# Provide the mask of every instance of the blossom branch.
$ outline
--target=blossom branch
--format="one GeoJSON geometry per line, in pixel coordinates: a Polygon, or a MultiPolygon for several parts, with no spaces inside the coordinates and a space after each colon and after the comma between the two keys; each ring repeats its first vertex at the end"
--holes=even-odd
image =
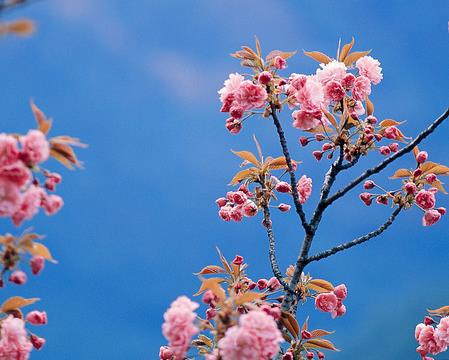
{"type": "Polygon", "coordinates": [[[428,128],[423,131],[411,142],[405,147],[400,150],[380,163],[376,166],[367,170],[357,178],[355,179],[342,189],[341,189],[327,199],[325,206],[326,207],[333,203],[335,201],[343,196],[349,191],[358,185],[372,175],[378,173],[388,166],[388,165],[404,155],[410,152],[426,138],[440,125],[449,117],[449,107],[444,113],[431,124],[428,128]]]}
{"type": "Polygon", "coordinates": [[[382,224],[379,228],[365,235],[343,244],[338,245],[332,248],[312,256],[307,259],[307,263],[310,263],[314,261],[318,261],[355,246],[361,244],[378,236],[390,227],[397,217],[402,209],[402,205],[401,207],[396,208],[386,222],[382,224]]]}
{"type": "Polygon", "coordinates": [[[275,124],[281,145],[283,153],[287,162],[288,170],[290,177],[290,181],[292,189],[292,195],[296,211],[299,216],[301,220],[302,225],[306,232],[310,231],[310,226],[308,223],[297,193],[296,188],[297,183],[292,163],[292,160],[288,149],[287,142],[285,138],[284,132],[276,112],[276,106],[272,103],[270,103],[271,109],[271,115],[275,124]]]}

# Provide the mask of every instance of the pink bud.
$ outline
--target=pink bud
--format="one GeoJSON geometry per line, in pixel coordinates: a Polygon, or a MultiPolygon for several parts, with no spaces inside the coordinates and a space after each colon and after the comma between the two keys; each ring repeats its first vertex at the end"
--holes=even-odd
{"type": "Polygon", "coordinates": [[[171,360],[174,358],[174,354],[172,350],[168,347],[166,346],[162,346],[160,347],[159,358],[161,360],[171,360]]]}
{"type": "Polygon", "coordinates": [[[390,126],[386,128],[385,127],[384,133],[385,134],[383,134],[385,138],[393,140],[395,139],[399,139],[401,136],[401,134],[398,128],[394,126],[390,126]]]}
{"type": "Polygon", "coordinates": [[[262,278],[257,281],[257,286],[259,290],[262,290],[266,288],[268,284],[268,281],[267,280],[262,278]]]}
{"type": "Polygon", "coordinates": [[[399,144],[397,143],[393,143],[389,145],[389,147],[392,153],[393,151],[394,153],[398,151],[399,147],[399,144]]]}
{"type": "Polygon", "coordinates": [[[413,173],[413,177],[416,178],[417,178],[423,174],[422,170],[418,168],[419,169],[416,169],[413,173]]]}
{"type": "Polygon", "coordinates": [[[43,269],[45,265],[45,258],[41,256],[36,255],[31,258],[30,263],[31,268],[32,272],[34,275],[38,275],[43,269]]]}
{"type": "Polygon", "coordinates": [[[326,138],[325,137],[323,134],[317,133],[319,134],[315,134],[315,139],[318,141],[322,141],[326,138]]]}
{"type": "Polygon", "coordinates": [[[258,211],[258,207],[257,206],[253,201],[249,200],[243,205],[242,209],[243,211],[243,215],[247,217],[251,217],[256,215],[258,211]]]}
{"type": "Polygon", "coordinates": [[[334,288],[333,292],[337,297],[339,300],[343,300],[346,299],[347,295],[347,289],[345,285],[346,284],[341,284],[334,288]]]}
{"type": "Polygon", "coordinates": [[[244,204],[247,200],[247,197],[245,193],[241,191],[237,191],[232,193],[232,199],[231,199],[235,204],[240,205],[244,204]]]}
{"type": "Polygon", "coordinates": [[[377,141],[381,141],[383,137],[382,134],[374,134],[375,138],[377,141]]]}
{"type": "Polygon", "coordinates": [[[238,191],[240,191],[244,193],[248,196],[249,196],[253,195],[251,193],[245,184],[241,184],[238,189],[238,191]]]}
{"type": "Polygon", "coordinates": [[[226,198],[222,197],[220,198],[219,198],[214,202],[219,206],[217,207],[221,208],[227,204],[228,202],[228,200],[226,198]]]}
{"type": "Polygon", "coordinates": [[[306,353],[306,358],[309,360],[313,359],[314,357],[314,353],[309,351],[306,353]]]}
{"type": "Polygon", "coordinates": [[[248,284],[248,289],[251,290],[253,290],[257,285],[258,284],[252,281],[248,284]]]}
{"type": "Polygon", "coordinates": [[[258,75],[258,79],[259,83],[263,85],[267,85],[272,79],[273,77],[271,73],[267,71],[263,71],[258,75]]]}
{"type": "Polygon", "coordinates": [[[288,351],[283,355],[282,360],[294,360],[294,358],[292,353],[290,350],[288,351]]]}
{"type": "Polygon", "coordinates": [[[267,286],[270,291],[274,291],[278,290],[281,286],[281,285],[279,281],[276,277],[273,277],[268,281],[267,286]]]}
{"type": "Polygon", "coordinates": [[[34,325],[44,325],[48,323],[47,315],[45,311],[43,312],[37,311],[33,311],[29,313],[28,313],[26,317],[26,320],[30,323],[34,325]]]}
{"type": "Polygon", "coordinates": [[[241,208],[236,206],[234,206],[230,211],[230,215],[231,219],[237,222],[240,222],[243,218],[243,213],[241,208]]]}
{"type": "Polygon", "coordinates": [[[326,358],[325,357],[324,353],[323,353],[319,351],[318,350],[317,356],[318,354],[318,358],[321,360],[326,358]]]}
{"type": "Polygon", "coordinates": [[[238,255],[236,255],[233,261],[233,264],[239,266],[243,264],[244,260],[244,258],[242,256],[238,255]]]}
{"type": "Polygon", "coordinates": [[[316,151],[318,150],[314,151],[313,150],[312,155],[317,159],[315,160],[320,161],[322,159],[323,153],[322,151],[316,151]]]}
{"type": "Polygon", "coordinates": [[[27,281],[27,276],[23,271],[19,270],[14,270],[16,271],[12,272],[9,278],[9,281],[18,285],[21,285],[26,283],[27,281]]]}
{"type": "Polygon", "coordinates": [[[364,185],[364,189],[368,189],[367,190],[371,189],[375,187],[375,183],[371,180],[366,180],[368,181],[365,181],[364,185]]]}
{"type": "Polygon", "coordinates": [[[232,134],[238,134],[242,128],[242,126],[241,122],[231,117],[226,120],[226,124],[225,124],[228,131],[232,134]]]}
{"type": "Polygon", "coordinates": [[[424,324],[427,325],[431,325],[435,323],[435,321],[429,316],[425,316],[424,319],[424,324]]]}
{"type": "Polygon", "coordinates": [[[438,207],[440,208],[436,208],[436,209],[441,215],[445,215],[447,211],[445,207],[438,207]]]}
{"type": "Polygon", "coordinates": [[[342,80],[341,83],[344,88],[348,89],[353,86],[354,82],[356,78],[353,74],[349,73],[345,75],[342,80]]]}
{"type": "Polygon", "coordinates": [[[408,195],[414,195],[416,193],[417,189],[416,185],[414,183],[410,182],[409,182],[404,185],[404,188],[408,195]]]}
{"type": "Polygon", "coordinates": [[[276,191],[280,192],[281,193],[287,193],[291,192],[291,185],[288,183],[283,181],[279,181],[281,182],[277,183],[275,187],[276,191]]]}
{"type": "Polygon", "coordinates": [[[206,311],[206,319],[209,320],[213,319],[216,315],[217,313],[216,309],[212,308],[208,308],[206,311]]]}
{"type": "Polygon", "coordinates": [[[291,208],[291,206],[287,204],[283,203],[282,203],[278,205],[278,209],[282,212],[288,212],[291,208]]]}
{"type": "Polygon", "coordinates": [[[52,215],[59,211],[60,209],[63,205],[64,204],[63,200],[60,196],[52,194],[53,195],[48,195],[43,198],[42,201],[42,206],[44,210],[47,215],[52,215]]]}
{"type": "Polygon", "coordinates": [[[302,339],[306,339],[306,340],[311,338],[312,336],[310,332],[306,330],[303,330],[301,333],[301,337],[302,339]]]}
{"type": "Polygon", "coordinates": [[[416,156],[416,161],[420,164],[424,163],[427,159],[428,157],[428,153],[425,151],[420,151],[416,156]]]}
{"type": "Polygon", "coordinates": [[[33,346],[36,350],[39,350],[45,345],[46,341],[45,339],[37,336],[33,334],[33,335],[30,336],[30,340],[33,346]]]}
{"type": "Polygon", "coordinates": [[[302,146],[306,146],[309,142],[309,139],[306,137],[303,136],[299,138],[299,141],[302,146]]]}
{"type": "Polygon", "coordinates": [[[377,123],[377,118],[372,115],[371,115],[367,117],[366,120],[369,124],[373,125],[377,123]]]}
{"type": "Polygon", "coordinates": [[[202,300],[204,303],[210,305],[211,307],[215,307],[218,298],[211,290],[207,290],[203,295],[202,300]]]}
{"type": "Polygon", "coordinates": [[[359,195],[360,199],[368,206],[371,205],[372,201],[372,194],[366,192],[359,195]]]}
{"type": "Polygon", "coordinates": [[[388,197],[384,195],[381,195],[376,197],[376,203],[383,205],[388,205],[388,197]]]}
{"type": "Polygon", "coordinates": [[[236,119],[240,119],[242,118],[244,113],[244,109],[242,107],[238,106],[232,106],[230,109],[230,114],[232,118],[236,119]]]}
{"type": "Polygon", "coordinates": [[[274,67],[277,69],[285,69],[286,67],[286,60],[284,59],[280,56],[276,56],[274,59],[274,67]]]}
{"type": "Polygon", "coordinates": [[[322,147],[322,150],[323,152],[326,151],[333,149],[333,145],[330,143],[324,143],[322,147]]]}
{"type": "Polygon", "coordinates": [[[435,182],[437,180],[437,176],[433,173],[432,173],[425,175],[425,180],[429,183],[431,184],[435,182]]]}
{"type": "Polygon", "coordinates": [[[227,205],[220,208],[219,213],[220,218],[224,221],[229,222],[231,219],[231,209],[233,209],[229,206],[227,205]]]}
{"type": "Polygon", "coordinates": [[[389,155],[391,151],[389,147],[387,146],[381,146],[379,149],[380,153],[385,156],[389,155]]]}

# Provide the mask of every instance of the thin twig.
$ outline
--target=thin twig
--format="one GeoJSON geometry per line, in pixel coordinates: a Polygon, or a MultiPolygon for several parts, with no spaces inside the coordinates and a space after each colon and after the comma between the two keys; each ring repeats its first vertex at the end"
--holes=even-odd
{"type": "Polygon", "coordinates": [[[396,153],[384,160],[376,166],[367,170],[357,178],[355,179],[342,189],[341,189],[327,199],[325,206],[328,206],[338,199],[345,195],[349,191],[355,187],[370,176],[374,174],[378,173],[388,166],[391,163],[397,159],[410,152],[426,138],[441,124],[449,117],[449,107],[444,113],[431,124],[428,128],[423,131],[410,143],[405,147],[400,150],[396,153]]]}
{"type": "Polygon", "coordinates": [[[365,235],[348,242],[344,243],[322,252],[312,256],[308,257],[307,263],[310,263],[314,261],[318,261],[328,257],[342,251],[363,243],[378,236],[390,227],[402,209],[402,207],[397,207],[385,223],[383,223],[380,227],[373,231],[365,235]]]}

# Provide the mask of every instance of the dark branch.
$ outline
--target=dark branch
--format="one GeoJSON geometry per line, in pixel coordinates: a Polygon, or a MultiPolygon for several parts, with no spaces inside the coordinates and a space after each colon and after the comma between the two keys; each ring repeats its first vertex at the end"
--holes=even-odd
{"type": "Polygon", "coordinates": [[[413,141],[393,155],[389,157],[380,163],[376,166],[367,170],[357,178],[350,183],[345,187],[337,192],[333,195],[328,198],[326,202],[326,207],[328,206],[338,199],[345,195],[349,191],[365,180],[370,176],[374,174],[378,173],[388,166],[388,165],[404,155],[410,152],[426,138],[441,124],[449,117],[449,108],[437,119],[426,129],[419,134],[413,141]]]}
{"type": "Polygon", "coordinates": [[[294,201],[295,209],[301,220],[302,225],[307,233],[310,227],[307,222],[306,217],[299,199],[299,196],[296,190],[296,183],[297,185],[295,174],[293,169],[292,160],[288,148],[284,133],[281,124],[277,115],[275,105],[271,102],[271,115],[274,121],[282,148],[283,154],[286,160],[290,177],[290,181],[292,189],[292,196],[294,201]]]}
{"type": "Polygon", "coordinates": [[[349,242],[341,244],[330,249],[317,254],[312,256],[308,258],[307,263],[321,260],[342,251],[363,243],[378,236],[390,227],[402,209],[402,207],[398,207],[391,215],[387,221],[375,230],[365,235],[355,239],[349,242]]]}
{"type": "Polygon", "coordinates": [[[292,291],[288,283],[284,281],[282,274],[277,263],[275,245],[276,247],[275,239],[272,227],[270,216],[270,212],[268,206],[263,206],[264,216],[264,225],[266,228],[269,241],[269,257],[271,266],[273,273],[287,292],[292,292],[292,291]]]}

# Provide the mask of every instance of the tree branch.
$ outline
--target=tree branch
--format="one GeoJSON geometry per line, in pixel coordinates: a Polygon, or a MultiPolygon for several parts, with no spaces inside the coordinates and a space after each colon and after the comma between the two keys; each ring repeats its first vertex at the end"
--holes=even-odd
{"type": "Polygon", "coordinates": [[[292,189],[292,196],[294,201],[295,209],[301,220],[302,225],[306,232],[308,232],[310,227],[308,223],[297,193],[296,188],[297,181],[295,175],[292,164],[292,160],[289,152],[283,129],[280,122],[276,112],[276,108],[274,104],[270,102],[271,110],[271,115],[275,124],[281,145],[283,153],[287,162],[288,170],[290,177],[290,181],[292,189]]]}
{"type": "Polygon", "coordinates": [[[263,207],[264,215],[264,225],[266,228],[269,241],[269,257],[271,266],[273,273],[278,280],[284,288],[285,291],[289,293],[292,291],[288,283],[284,281],[283,277],[276,259],[276,244],[271,222],[270,216],[270,212],[268,206],[264,205],[263,207]]]}
{"type": "Polygon", "coordinates": [[[309,257],[307,261],[307,264],[312,262],[321,260],[342,251],[363,243],[378,236],[390,227],[402,209],[402,205],[396,209],[394,211],[391,215],[388,220],[375,230],[365,235],[355,239],[349,242],[341,244],[332,248],[317,254],[309,257]]]}
{"type": "Polygon", "coordinates": [[[400,150],[380,163],[376,166],[367,170],[357,178],[355,179],[345,187],[334,194],[327,199],[325,206],[326,207],[333,203],[335,201],[343,196],[349,191],[365,180],[370,176],[374,174],[378,173],[388,166],[388,165],[404,155],[410,152],[419,144],[426,138],[441,124],[449,117],[449,107],[444,113],[431,124],[428,128],[423,131],[410,143],[405,147],[400,150]]]}

